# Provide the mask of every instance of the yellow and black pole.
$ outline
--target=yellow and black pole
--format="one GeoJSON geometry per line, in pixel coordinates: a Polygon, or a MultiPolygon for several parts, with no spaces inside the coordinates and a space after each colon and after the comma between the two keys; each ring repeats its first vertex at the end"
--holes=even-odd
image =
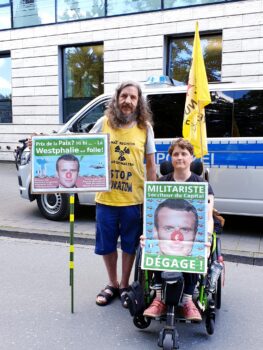
{"type": "Polygon", "coordinates": [[[74,313],[74,209],[75,197],[74,192],[72,195],[71,193],[69,198],[70,204],[70,241],[69,254],[70,252],[69,261],[70,281],[71,291],[71,313],[74,313]]]}

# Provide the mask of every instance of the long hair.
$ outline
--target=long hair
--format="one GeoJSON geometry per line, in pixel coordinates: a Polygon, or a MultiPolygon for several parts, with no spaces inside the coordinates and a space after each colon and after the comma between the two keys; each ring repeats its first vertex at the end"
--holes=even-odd
{"type": "Polygon", "coordinates": [[[121,126],[121,124],[116,115],[119,108],[118,105],[118,101],[121,91],[125,88],[131,86],[136,88],[138,92],[138,103],[136,111],[137,114],[136,119],[138,127],[141,129],[147,128],[147,124],[153,124],[151,111],[146,101],[142,95],[142,91],[140,85],[132,81],[125,81],[120,84],[116,89],[115,93],[108,105],[105,113],[109,120],[110,126],[115,129],[121,126]]]}

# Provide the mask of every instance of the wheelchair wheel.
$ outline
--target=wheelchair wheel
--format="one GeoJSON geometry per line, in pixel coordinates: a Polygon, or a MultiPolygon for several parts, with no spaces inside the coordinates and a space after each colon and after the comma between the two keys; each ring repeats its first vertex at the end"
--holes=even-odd
{"type": "Polygon", "coordinates": [[[138,315],[133,318],[133,322],[136,327],[140,329],[144,329],[148,327],[150,325],[151,321],[151,319],[147,317],[145,317],[142,315],[138,315]]]}
{"type": "Polygon", "coordinates": [[[134,275],[134,281],[138,281],[143,288],[145,292],[145,302],[147,307],[150,304],[152,297],[150,290],[150,285],[152,281],[153,277],[153,272],[151,271],[146,271],[141,269],[141,267],[142,249],[139,247],[136,254],[135,264],[134,275]]]}
{"type": "Polygon", "coordinates": [[[163,341],[163,349],[166,350],[172,350],[174,348],[173,343],[173,338],[171,333],[166,333],[163,341]]]}
{"type": "Polygon", "coordinates": [[[206,326],[206,329],[208,334],[211,335],[214,333],[215,324],[215,320],[213,318],[209,317],[207,317],[205,322],[206,326]]]}
{"type": "Polygon", "coordinates": [[[141,265],[142,251],[141,247],[138,247],[136,254],[135,262],[134,275],[134,281],[139,281],[141,284],[141,265]]]}
{"type": "Polygon", "coordinates": [[[222,285],[222,274],[221,274],[218,279],[217,284],[216,291],[214,295],[214,299],[216,308],[219,309],[221,308],[221,301],[222,285]]]}
{"type": "Polygon", "coordinates": [[[145,288],[145,284],[146,280],[145,275],[145,271],[141,269],[142,250],[140,246],[139,247],[136,254],[135,266],[134,273],[134,281],[138,281],[143,288],[145,288]]]}

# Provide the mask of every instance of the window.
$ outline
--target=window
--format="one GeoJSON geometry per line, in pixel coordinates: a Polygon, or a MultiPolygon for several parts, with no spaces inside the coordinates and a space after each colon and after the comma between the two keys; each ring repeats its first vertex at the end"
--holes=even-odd
{"type": "MultiPolygon", "coordinates": [[[[149,95],[148,98],[153,115],[154,127],[154,133],[156,138],[169,138],[182,137],[182,132],[186,93],[179,93],[177,94],[167,94],[149,95]]],[[[207,137],[233,137],[237,136],[234,127],[233,117],[234,95],[234,91],[220,91],[216,92],[211,92],[211,104],[205,107],[205,111],[207,131],[207,137]]],[[[242,124],[246,124],[244,120],[242,124]]]]}
{"type": "Polygon", "coordinates": [[[83,114],[82,118],[77,120],[75,124],[74,123],[71,131],[80,133],[81,132],[85,132],[85,133],[89,132],[99,118],[103,116],[110,100],[106,98],[105,100],[101,101],[91,109],[87,109],[89,110],[83,114]]]}
{"type": "Polygon", "coordinates": [[[205,107],[205,112],[207,131],[207,137],[230,137],[236,135],[232,135],[232,130],[233,108],[234,100],[233,95],[233,91],[219,91],[215,92],[211,92],[211,103],[205,107]]]}
{"type": "Polygon", "coordinates": [[[40,0],[0,0],[0,30],[11,28],[17,28],[55,23],[110,16],[122,15],[134,13],[141,13],[149,11],[155,11],[175,8],[190,7],[194,6],[228,2],[229,1],[244,1],[242,0],[127,0],[40,0]]]}
{"type": "Polygon", "coordinates": [[[241,91],[235,91],[234,96],[234,113],[235,117],[233,125],[233,130],[237,134],[233,136],[248,137],[254,137],[263,136],[263,91],[249,90],[245,90],[241,91]]]}
{"type": "Polygon", "coordinates": [[[230,0],[164,0],[164,8],[173,8],[186,7],[190,6],[206,4],[215,3],[226,2],[230,0]]]}
{"type": "MultiPolygon", "coordinates": [[[[212,138],[237,137],[258,137],[263,135],[263,90],[234,90],[232,91],[211,91],[211,103],[205,107],[205,111],[207,131],[207,137],[212,138]]],[[[182,130],[186,93],[178,93],[176,94],[164,94],[148,95],[148,100],[153,114],[154,128],[154,133],[156,138],[173,138],[182,136],[182,130]]]]}
{"type": "Polygon", "coordinates": [[[163,94],[149,95],[148,99],[152,113],[153,113],[154,131],[155,138],[173,138],[182,136],[182,126],[184,113],[185,101],[186,96],[184,92],[179,94],[163,94]]]}
{"type": "Polygon", "coordinates": [[[105,16],[105,11],[104,0],[94,0],[90,1],[82,0],[77,1],[75,0],[57,0],[57,6],[58,22],[90,18],[100,17],[105,16]]]}
{"type": "Polygon", "coordinates": [[[0,0],[0,30],[5,29],[11,28],[11,9],[10,5],[9,0],[0,0]]]}
{"type": "Polygon", "coordinates": [[[103,45],[89,45],[85,46],[76,46],[63,48],[63,118],[64,122],[68,121],[74,114],[95,97],[103,93],[104,92],[103,83],[104,79],[103,58],[103,45]]]}
{"type": "Polygon", "coordinates": [[[15,28],[22,27],[32,26],[37,25],[51,23],[55,23],[55,0],[13,0],[13,19],[15,28]]]}
{"type": "Polygon", "coordinates": [[[11,87],[11,62],[10,55],[6,54],[0,54],[0,123],[10,123],[12,122],[12,118],[11,87]]]}
{"type": "Polygon", "coordinates": [[[114,15],[132,13],[149,11],[156,10],[160,10],[161,8],[161,0],[133,0],[129,1],[125,0],[108,0],[107,3],[107,15],[114,15]]]}
{"type": "MultiPolygon", "coordinates": [[[[168,65],[167,63],[168,70],[167,74],[174,80],[176,84],[187,84],[188,80],[191,63],[192,56],[193,40],[193,36],[189,37],[170,37],[168,44],[168,65]]],[[[221,73],[222,51],[222,34],[212,34],[210,35],[201,35],[201,44],[206,68],[207,76],[209,82],[215,82],[221,80],[221,73]]]]}

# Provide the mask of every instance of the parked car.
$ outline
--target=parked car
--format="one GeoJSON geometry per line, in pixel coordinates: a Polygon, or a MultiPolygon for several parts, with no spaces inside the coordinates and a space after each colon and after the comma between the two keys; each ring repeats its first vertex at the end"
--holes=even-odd
{"type": "MultiPolygon", "coordinates": [[[[263,176],[263,83],[245,84],[220,83],[209,85],[212,103],[206,107],[206,117],[209,154],[203,158],[205,165],[209,170],[209,179],[215,193],[217,209],[222,213],[242,215],[262,216],[263,210],[262,194],[263,190],[262,180],[263,176]]],[[[150,104],[153,113],[154,129],[157,150],[156,155],[156,165],[169,158],[167,151],[172,139],[182,136],[182,127],[186,90],[186,86],[169,86],[165,84],[158,84],[154,83],[144,87],[143,92],[150,104]]],[[[63,220],[69,215],[69,202],[67,194],[50,194],[32,195],[30,191],[31,178],[30,173],[30,152],[28,148],[22,147],[19,152],[20,154],[16,161],[17,163],[20,193],[23,198],[31,201],[36,200],[40,212],[47,218],[51,220],[63,220]]],[[[103,115],[107,104],[113,94],[102,94],[90,102],[77,113],[59,130],[57,134],[72,133],[85,133],[89,131],[97,120],[103,115]]],[[[78,193],[76,197],[79,204],[84,205],[94,205],[94,193],[78,193]]]]}

